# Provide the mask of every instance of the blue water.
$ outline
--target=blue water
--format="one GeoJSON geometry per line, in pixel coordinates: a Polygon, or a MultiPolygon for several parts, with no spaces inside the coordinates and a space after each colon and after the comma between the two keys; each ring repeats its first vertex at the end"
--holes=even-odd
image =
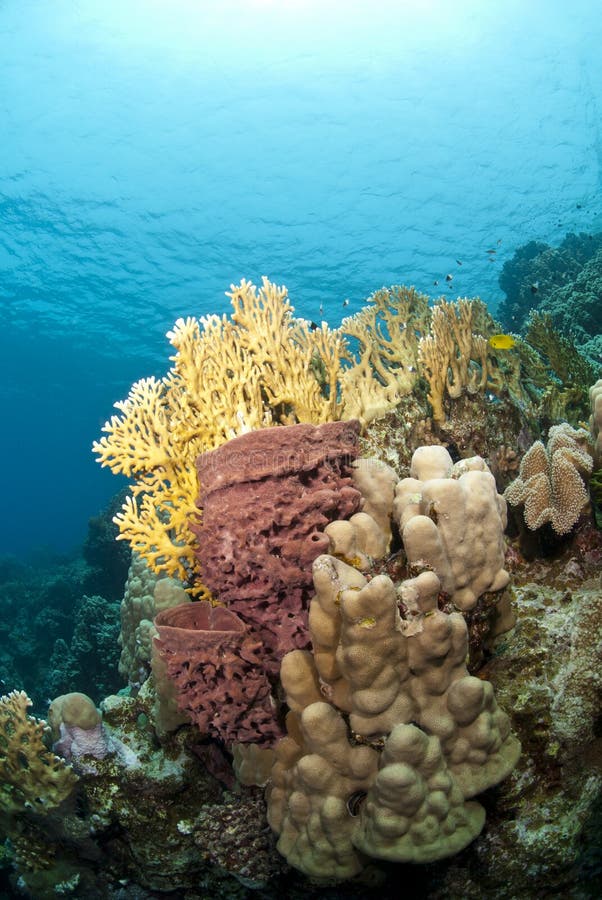
{"type": "Polygon", "coordinates": [[[168,351],[164,335],[178,316],[228,310],[224,291],[243,276],[257,282],[263,274],[288,286],[297,312],[316,320],[322,303],[331,325],[361,306],[366,296],[385,283],[409,283],[436,296],[434,281],[453,271],[453,295],[481,295],[494,310],[501,295],[497,282],[500,267],[519,245],[532,238],[554,242],[571,230],[602,231],[602,17],[592,0],[508,0],[494,5],[477,0],[423,0],[371,3],[256,0],[4,0],[0,5],[0,351],[2,505],[0,553],[24,554],[37,545],[66,551],[84,538],[87,522],[120,485],[94,463],[90,448],[112,406],[138,377],[165,372],[168,351]],[[491,245],[499,248],[493,265],[485,252],[491,245]]]}

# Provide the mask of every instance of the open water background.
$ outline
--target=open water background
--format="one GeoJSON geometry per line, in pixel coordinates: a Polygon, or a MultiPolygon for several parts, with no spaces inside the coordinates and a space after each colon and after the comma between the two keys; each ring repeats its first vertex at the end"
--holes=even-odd
{"type": "Polygon", "coordinates": [[[247,0],[1,0],[0,7],[0,363],[2,506],[0,552],[24,556],[41,547],[66,552],[84,538],[88,517],[96,513],[121,484],[95,463],[90,448],[113,405],[137,378],[166,371],[169,348],[164,336],[178,316],[228,311],[224,290],[243,277],[259,282],[263,274],[287,286],[298,314],[336,324],[382,285],[406,282],[434,296],[480,295],[494,311],[501,294],[496,280],[502,264],[528,239],[558,242],[567,231],[602,231],[602,15],[592,0],[508,0],[497,5],[471,0],[340,2],[247,0]],[[451,292],[443,279],[454,273],[451,292]],[[492,264],[485,250],[498,249],[492,264]]]}

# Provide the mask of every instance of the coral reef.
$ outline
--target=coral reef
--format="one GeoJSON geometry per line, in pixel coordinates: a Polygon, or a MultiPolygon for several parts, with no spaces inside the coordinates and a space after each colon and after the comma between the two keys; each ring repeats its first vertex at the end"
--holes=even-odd
{"type": "MultiPolygon", "coordinates": [[[[50,770],[67,771],[74,787],[54,806],[19,801],[7,819],[4,866],[12,891],[42,899],[68,893],[93,899],[178,895],[189,899],[275,897],[363,900],[397,896],[401,878],[412,895],[444,898],[586,896],[596,877],[595,832],[602,788],[599,769],[601,535],[582,514],[588,437],[565,424],[520,463],[521,454],[572,406],[568,394],[548,402],[551,374],[543,355],[516,336],[514,347],[496,347],[488,339],[500,330],[480,301],[439,302],[431,313],[426,297],[409,288],[383,289],[335,332],[294,319],[285,291],[265,281],[259,291],[246,281],[232,290],[233,316],[178,322],[169,336],[176,350],[168,376],[137,383],[95,447],[104,463],[137,479],[119,523],[135,550],[121,607],[121,673],[129,687],[99,704],[79,692],[87,676],[84,653],[105,652],[115,667],[118,641],[103,624],[103,598],[70,587],[63,606],[40,610],[56,660],[65,655],[65,687],[50,707],[52,733],[38,722],[34,744],[50,770]],[[503,538],[507,506],[499,493],[516,474],[523,485],[543,448],[550,524],[565,522],[573,493],[578,516],[545,558],[524,559],[518,537],[503,538]],[[65,622],[83,593],[81,626],[67,632],[65,622]],[[51,743],[73,766],[52,756],[51,743]]],[[[8,586],[5,606],[13,628],[22,627],[18,593],[8,586]]],[[[600,432],[596,384],[591,391],[592,439],[600,432]]]]}
{"type": "Polygon", "coordinates": [[[6,579],[0,583],[3,613],[0,619],[0,679],[8,686],[24,690],[32,700],[36,713],[43,713],[49,696],[81,688],[98,700],[117,689],[121,683],[114,666],[118,657],[116,613],[118,606],[102,597],[85,593],[92,573],[83,560],[66,561],[60,559],[34,565],[22,565],[6,569],[6,579]]]}
{"type": "Polygon", "coordinates": [[[123,542],[115,541],[119,530],[113,519],[124,503],[127,489],[123,489],[113,497],[107,508],[89,519],[87,536],[82,549],[82,554],[91,571],[86,580],[85,588],[87,594],[99,594],[113,602],[120,600],[131,559],[130,548],[123,542]]]}
{"type": "Polygon", "coordinates": [[[597,466],[602,466],[602,379],[600,379],[589,389],[589,394],[591,406],[590,429],[593,443],[594,463],[597,466]]]}
{"type": "Polygon", "coordinates": [[[582,234],[567,234],[558,247],[554,248],[542,242],[531,241],[517,249],[512,259],[504,263],[499,281],[500,285],[507,297],[500,305],[498,313],[505,328],[521,332],[530,311],[544,305],[557,290],[564,290],[579,277],[583,269],[602,247],[602,234],[582,234]]]}
{"type": "MultiPolygon", "coordinates": [[[[429,384],[429,399],[436,425],[446,422],[447,407],[467,393],[496,398],[510,397],[527,405],[533,401],[519,355],[493,350],[487,338],[499,329],[480,300],[439,301],[431,315],[426,297],[411,288],[382,289],[370,298],[370,304],[334,331],[294,318],[285,287],[279,288],[264,278],[260,292],[248,281],[231,287],[232,317],[179,320],[168,336],[176,351],[170,371],[162,380],[147,378],[135,383],[126,399],[115,404],[119,412],[103,426],[104,436],[92,446],[100,464],[136,480],[121,512],[114,517],[121,535],[155,572],[179,578],[194,596],[210,598],[199,563],[203,554],[196,533],[203,520],[196,501],[203,488],[195,474],[195,459],[234,437],[269,427],[298,423],[315,424],[356,418],[364,428],[373,420],[393,411],[403,398],[429,384]]],[[[425,403],[422,416],[429,417],[425,403]]]]}
{"type": "Polygon", "coordinates": [[[178,320],[168,337],[176,351],[170,371],[161,381],[150,377],[134,384],[127,399],[115,404],[122,416],[114,416],[103,427],[105,434],[93,447],[101,464],[137,480],[117,520],[121,534],[153,569],[186,581],[192,572],[199,575],[191,527],[195,520],[198,485],[193,464],[198,454],[211,450],[238,434],[273,424],[298,422],[319,423],[338,418],[336,380],[343,348],[342,338],[324,326],[313,331],[306,321],[294,319],[285,288],[279,288],[265,279],[259,291],[246,280],[230,292],[234,312],[232,317],[178,320]]]}
{"type": "Polygon", "coordinates": [[[574,423],[585,416],[588,405],[587,387],[597,376],[601,366],[592,364],[577,348],[572,340],[557,329],[548,313],[536,311],[531,313],[527,321],[526,340],[546,360],[548,367],[545,380],[541,384],[542,390],[540,401],[542,413],[552,420],[566,420],[574,423]]]}
{"type": "Polygon", "coordinates": [[[600,302],[602,287],[602,247],[587,261],[583,267],[570,281],[558,286],[542,299],[539,307],[540,311],[548,315],[555,327],[565,334],[569,335],[582,352],[587,356],[596,358],[602,348],[600,337],[602,333],[602,306],[600,302]]]}
{"type": "Polygon", "coordinates": [[[583,555],[568,546],[560,556],[544,564],[539,559],[529,564],[519,558],[512,591],[517,618],[516,628],[496,641],[493,654],[482,673],[494,681],[499,702],[512,712],[513,723],[525,750],[511,776],[497,789],[496,822],[468,851],[462,862],[454,860],[443,874],[436,897],[496,898],[553,895],[594,897],[598,891],[602,860],[598,833],[602,794],[600,763],[599,711],[602,698],[598,659],[602,628],[600,577],[601,544],[599,537],[588,538],[589,548],[583,555]]]}
{"type": "Polygon", "coordinates": [[[51,696],[61,692],[68,692],[77,685],[98,701],[118,687],[116,668],[118,657],[118,629],[116,620],[117,604],[106,601],[102,596],[83,596],[74,603],[72,611],[72,634],[70,640],[56,639],[50,659],[50,669],[46,681],[46,690],[51,696]]]}

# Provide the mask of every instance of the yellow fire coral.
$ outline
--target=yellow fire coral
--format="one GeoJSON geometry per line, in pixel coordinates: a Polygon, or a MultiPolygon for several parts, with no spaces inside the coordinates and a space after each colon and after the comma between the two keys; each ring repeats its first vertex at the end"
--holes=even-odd
{"type": "Polygon", "coordinates": [[[239,434],[264,427],[299,422],[315,424],[355,417],[365,424],[391,410],[413,389],[422,364],[430,384],[435,419],[444,419],[442,400],[444,388],[454,397],[463,391],[482,388],[488,373],[486,339],[472,333],[472,326],[481,327],[484,304],[467,300],[437,306],[432,317],[433,335],[427,334],[431,318],[427,297],[411,288],[397,287],[376,291],[365,308],[332,331],[325,322],[318,327],[294,316],[287,291],[264,278],[259,290],[247,280],[231,288],[232,316],[179,319],[167,336],[175,350],[169,372],[163,379],[145,378],[135,383],[126,399],[115,404],[118,413],[103,426],[104,436],[92,446],[100,464],[135,480],[130,494],[116,519],[121,535],[156,573],[169,575],[189,584],[190,593],[205,595],[192,526],[198,522],[196,458],[239,434]]]}
{"type": "Polygon", "coordinates": [[[466,391],[474,393],[485,388],[488,375],[488,343],[483,336],[473,333],[473,321],[478,310],[477,302],[465,298],[453,303],[441,301],[433,309],[431,334],[424,336],[419,343],[419,359],[430,387],[428,398],[433,410],[433,418],[438,422],[445,422],[446,416],[443,407],[444,393],[456,399],[466,391]]]}
{"type": "Polygon", "coordinates": [[[345,352],[343,337],[324,324],[315,330],[304,320],[294,319],[285,288],[274,285],[264,278],[260,290],[244,280],[229,293],[234,309],[232,316],[179,319],[167,336],[175,350],[170,371],[163,379],[147,378],[134,384],[126,400],[114,404],[122,415],[115,415],[102,427],[106,435],[92,445],[100,463],[115,472],[136,478],[132,493],[115,519],[120,529],[120,538],[129,540],[133,549],[156,571],[187,581],[194,575],[197,592],[201,592],[190,523],[199,515],[195,503],[199,488],[194,463],[200,453],[211,450],[239,433],[271,425],[304,422],[316,424],[340,418],[341,409],[338,393],[339,363],[345,352]]]}
{"type": "Polygon", "coordinates": [[[366,423],[395,407],[403,396],[411,392],[418,377],[418,340],[428,332],[431,316],[427,296],[410,287],[394,286],[376,291],[369,299],[369,304],[353,316],[343,320],[339,330],[346,337],[356,340],[359,350],[359,359],[350,355],[346,358],[352,365],[341,373],[341,395],[344,418],[356,418],[366,423]]]}
{"type": "Polygon", "coordinates": [[[43,813],[59,805],[71,792],[78,779],[70,766],[47,749],[43,742],[46,723],[26,714],[32,702],[23,691],[14,691],[0,698],[0,812],[11,815],[32,809],[43,813]]]}

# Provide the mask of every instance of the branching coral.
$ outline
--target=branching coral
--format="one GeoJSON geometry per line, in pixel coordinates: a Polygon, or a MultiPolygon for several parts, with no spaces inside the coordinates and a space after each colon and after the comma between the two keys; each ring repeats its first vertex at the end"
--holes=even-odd
{"type": "Polygon", "coordinates": [[[264,279],[260,290],[246,280],[231,288],[232,316],[179,319],[168,336],[175,350],[170,371],[163,379],[145,378],[134,384],[127,398],[115,404],[118,412],[103,426],[104,436],[92,446],[101,465],[135,480],[121,512],[114,516],[122,539],[127,539],[155,573],[177,577],[194,596],[211,597],[203,582],[202,549],[198,544],[203,510],[198,508],[199,484],[194,460],[234,437],[271,426],[299,423],[318,424],[355,417],[364,425],[394,408],[415,386],[421,373],[428,380],[434,420],[444,422],[443,398],[487,390],[520,392],[520,362],[502,367],[485,338],[496,326],[481,300],[441,301],[430,314],[427,297],[411,288],[397,287],[376,291],[366,307],[335,330],[295,318],[285,289],[264,279]]]}
{"type": "Polygon", "coordinates": [[[11,815],[31,809],[44,813],[57,806],[70,795],[78,779],[70,766],[47,749],[43,740],[47,723],[26,714],[32,702],[23,691],[14,691],[0,698],[0,812],[11,815]]]}
{"type": "Polygon", "coordinates": [[[420,337],[428,333],[430,314],[427,296],[411,288],[395,286],[376,291],[369,299],[369,304],[353,316],[343,320],[339,330],[345,337],[357,343],[359,353],[346,357],[352,365],[340,374],[343,417],[369,421],[395,407],[402,396],[409,393],[413,388],[418,376],[418,342],[420,337]]]}
{"type": "Polygon", "coordinates": [[[454,399],[460,397],[464,392],[476,393],[486,388],[491,368],[490,349],[486,338],[474,332],[479,318],[483,324],[483,305],[478,301],[464,298],[452,304],[442,300],[433,308],[431,333],[421,338],[418,357],[429,385],[428,399],[431,404],[435,421],[441,423],[446,419],[443,403],[445,394],[454,399]]]}
{"type": "Polygon", "coordinates": [[[593,382],[597,374],[596,368],[581,354],[571,339],[556,328],[550,314],[542,312],[532,312],[527,322],[526,339],[547,362],[555,377],[551,379],[549,372],[541,404],[545,412],[553,418],[569,418],[569,414],[573,411],[573,419],[584,417],[588,406],[587,385],[593,382]]]}
{"type": "Polygon", "coordinates": [[[587,448],[587,434],[583,429],[577,430],[564,423],[550,428],[547,447],[540,441],[536,441],[522,459],[518,477],[507,488],[504,495],[509,504],[513,506],[523,505],[525,521],[529,529],[534,530],[549,522],[556,533],[560,535],[567,534],[576,522],[588,500],[588,493],[582,476],[591,473],[593,462],[587,448]]]}
{"type": "Polygon", "coordinates": [[[428,298],[412,289],[397,287],[375,293],[369,306],[335,330],[294,318],[286,290],[264,278],[259,290],[245,279],[231,290],[232,316],[179,319],[167,336],[175,350],[170,371],[163,379],[148,378],[135,382],[126,399],[115,404],[118,412],[103,426],[104,436],[92,446],[101,465],[135,480],[121,512],[114,517],[121,535],[156,573],[170,575],[188,583],[191,593],[205,597],[195,531],[201,517],[196,505],[199,487],[194,463],[199,454],[216,448],[236,435],[270,426],[298,423],[317,424],[356,417],[365,423],[391,409],[416,381],[417,338],[426,331],[429,319],[428,298]],[[359,348],[357,356],[350,348],[348,340],[355,341],[359,348]]]}
{"type": "Polygon", "coordinates": [[[231,317],[178,320],[168,337],[175,350],[170,371],[164,379],[146,378],[134,384],[127,399],[115,404],[121,415],[114,415],[102,428],[106,435],[92,445],[101,464],[136,480],[121,513],[116,518],[121,534],[156,572],[162,572],[187,582],[194,575],[196,593],[204,594],[194,550],[195,544],[191,525],[199,518],[195,503],[199,488],[193,461],[201,452],[215,448],[239,433],[273,424],[299,422],[317,423],[339,418],[340,409],[336,387],[344,339],[324,325],[314,331],[306,321],[293,319],[285,288],[278,287],[265,279],[259,291],[248,281],[232,287],[231,298],[234,310],[231,317]]]}
{"type": "Polygon", "coordinates": [[[109,466],[112,472],[136,479],[120,513],[113,518],[120,528],[119,538],[127,539],[134,550],[158,573],[163,572],[186,581],[194,567],[194,556],[189,525],[196,515],[195,502],[198,486],[190,454],[196,451],[172,426],[172,416],[177,398],[173,396],[166,379],[160,381],[149,377],[134,384],[126,400],[114,404],[123,415],[112,417],[102,429],[108,434],[92,445],[101,464],[109,466]]]}

